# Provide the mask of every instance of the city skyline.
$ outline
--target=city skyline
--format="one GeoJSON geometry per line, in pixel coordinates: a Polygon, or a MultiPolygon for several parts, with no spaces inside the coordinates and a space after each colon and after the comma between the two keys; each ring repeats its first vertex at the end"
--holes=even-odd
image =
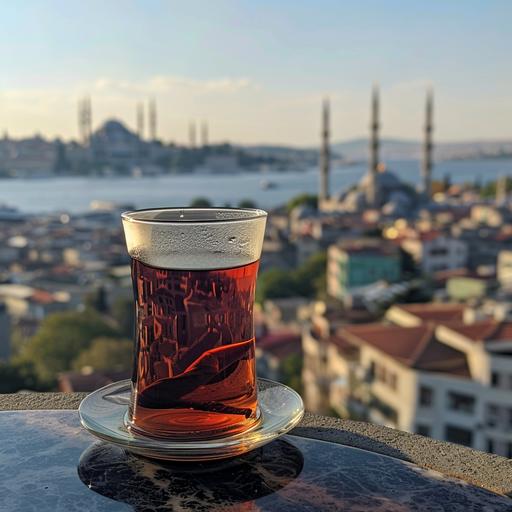
{"type": "Polygon", "coordinates": [[[76,112],[78,100],[86,95],[92,97],[94,130],[108,118],[118,118],[136,131],[136,105],[153,97],[158,106],[158,134],[165,141],[188,142],[190,121],[209,121],[211,142],[262,143],[317,146],[320,127],[319,110],[323,97],[330,98],[332,141],[363,137],[368,133],[370,88],[375,80],[380,84],[382,138],[395,137],[420,140],[422,133],[425,91],[432,85],[436,95],[436,142],[510,137],[509,121],[512,117],[512,73],[506,64],[512,45],[506,26],[512,10],[506,2],[465,3],[463,12],[458,6],[434,3],[391,1],[384,6],[368,2],[339,6],[328,0],[302,5],[236,2],[219,2],[211,13],[206,2],[188,4],[152,2],[137,4],[91,2],[87,7],[59,2],[28,2],[19,7],[4,6],[5,30],[0,36],[4,72],[0,86],[0,129],[16,137],[40,133],[46,136],[78,139],[76,112]]]}

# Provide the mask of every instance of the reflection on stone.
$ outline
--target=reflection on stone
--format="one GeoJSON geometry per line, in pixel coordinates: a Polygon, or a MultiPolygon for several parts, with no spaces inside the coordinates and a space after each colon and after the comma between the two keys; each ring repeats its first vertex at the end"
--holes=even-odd
{"type": "Polygon", "coordinates": [[[271,444],[238,458],[217,462],[185,463],[172,463],[153,460],[135,456],[114,445],[101,442],[96,442],[84,451],[80,459],[78,473],[82,482],[95,492],[121,502],[129,504],[137,510],[159,510],[161,506],[173,510],[209,510],[218,505],[225,507],[258,499],[281,490],[291,482],[300,474],[304,462],[301,452],[290,443],[279,440],[271,444]]]}
{"type": "Polygon", "coordinates": [[[326,511],[361,512],[371,511],[402,512],[508,512],[512,510],[512,500],[458,480],[385,456],[336,444],[289,436],[236,459],[209,463],[164,463],[129,455],[121,449],[105,443],[91,444],[93,438],[80,428],[76,411],[23,411],[19,412],[0,412],[0,429],[2,436],[0,447],[0,510],[8,512],[103,512],[226,511],[283,512],[326,511]]]}

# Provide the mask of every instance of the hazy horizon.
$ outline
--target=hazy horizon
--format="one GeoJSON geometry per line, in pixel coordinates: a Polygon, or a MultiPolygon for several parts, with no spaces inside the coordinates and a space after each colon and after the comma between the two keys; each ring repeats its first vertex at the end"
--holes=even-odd
{"type": "Polygon", "coordinates": [[[187,142],[189,121],[208,121],[212,142],[227,141],[247,145],[317,146],[320,129],[320,104],[325,95],[332,99],[332,140],[338,142],[365,137],[368,131],[371,82],[380,82],[382,137],[417,140],[421,138],[426,88],[432,84],[435,94],[435,142],[510,139],[512,112],[512,71],[508,63],[512,46],[508,26],[512,11],[512,4],[502,1],[451,3],[392,0],[385,3],[366,1],[341,5],[331,0],[312,1],[299,4],[286,0],[278,4],[264,0],[255,4],[245,1],[194,1],[189,3],[150,1],[140,3],[93,0],[86,5],[73,2],[33,0],[3,7],[4,29],[0,35],[0,54],[3,64],[0,85],[0,130],[14,137],[29,136],[37,132],[49,137],[77,138],[77,101],[86,94],[92,98],[93,127],[114,116],[134,129],[137,103],[154,97],[158,107],[158,134],[164,141],[187,142]]]}

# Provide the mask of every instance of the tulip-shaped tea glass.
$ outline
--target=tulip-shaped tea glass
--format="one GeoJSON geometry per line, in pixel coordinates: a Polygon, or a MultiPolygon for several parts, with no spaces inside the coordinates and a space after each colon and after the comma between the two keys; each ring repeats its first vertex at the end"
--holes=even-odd
{"type": "Polygon", "coordinates": [[[253,309],[256,280],[266,221],[266,212],[256,209],[200,208],[163,208],[125,212],[122,217],[128,251],[132,259],[132,275],[136,313],[136,327],[131,399],[128,415],[129,428],[134,432],[152,437],[197,440],[236,434],[256,426],[259,418],[255,366],[255,343],[253,321],[253,309]]]}

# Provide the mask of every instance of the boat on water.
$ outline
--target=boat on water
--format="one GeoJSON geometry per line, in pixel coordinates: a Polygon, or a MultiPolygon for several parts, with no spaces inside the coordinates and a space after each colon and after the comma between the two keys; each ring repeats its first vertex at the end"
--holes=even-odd
{"type": "Polygon", "coordinates": [[[267,179],[262,179],[260,182],[260,188],[263,190],[275,189],[278,185],[274,182],[267,179]]]}

